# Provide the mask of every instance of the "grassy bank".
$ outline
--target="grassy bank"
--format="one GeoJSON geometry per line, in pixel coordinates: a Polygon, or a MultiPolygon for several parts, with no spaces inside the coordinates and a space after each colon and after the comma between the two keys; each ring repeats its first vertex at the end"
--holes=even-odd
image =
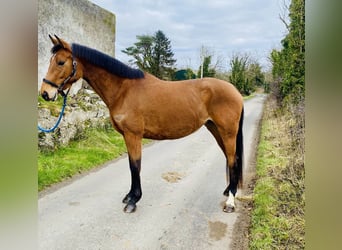
{"type": "Polygon", "coordinates": [[[250,249],[304,249],[304,229],[305,225],[304,214],[305,199],[304,190],[304,126],[303,115],[298,115],[298,113],[293,107],[280,111],[274,107],[278,106],[272,100],[268,100],[265,106],[260,142],[258,149],[257,167],[257,181],[254,192],[254,209],[252,215],[252,223],[250,233],[250,249]]]}
{"type": "Polygon", "coordinates": [[[122,136],[109,127],[106,128],[90,128],[80,137],[70,143],[69,145],[60,147],[53,151],[42,152],[38,152],[38,185],[39,191],[50,185],[61,181],[78,173],[88,170],[104,163],[119,156],[127,151],[123,141],[122,136]]]}
{"type": "MultiPolygon", "coordinates": [[[[38,152],[38,187],[39,191],[53,184],[64,180],[74,175],[94,168],[120,156],[127,151],[124,142],[123,137],[110,126],[105,126],[100,128],[89,128],[75,140],[69,143],[69,145],[60,147],[55,150],[43,152],[41,151],[38,152]]],[[[144,139],[144,143],[149,142],[144,139]]]]}

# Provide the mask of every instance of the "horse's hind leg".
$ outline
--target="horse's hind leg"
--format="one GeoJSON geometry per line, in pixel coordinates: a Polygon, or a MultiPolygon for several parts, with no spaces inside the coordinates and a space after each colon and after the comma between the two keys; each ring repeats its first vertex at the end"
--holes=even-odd
{"type": "Polygon", "coordinates": [[[235,209],[235,195],[237,191],[238,181],[239,179],[237,174],[235,156],[236,147],[235,142],[235,137],[231,133],[227,133],[227,131],[222,129],[219,130],[215,123],[210,120],[205,123],[205,125],[207,128],[215,138],[218,144],[222,150],[227,159],[226,172],[227,187],[224,192],[224,196],[229,196],[223,209],[224,212],[233,212],[235,209]]]}
{"type": "Polygon", "coordinates": [[[213,121],[209,120],[205,123],[205,125],[207,128],[209,130],[216,140],[218,144],[222,150],[226,157],[226,152],[224,144],[221,136],[216,125],[213,121]]]}
{"type": "Polygon", "coordinates": [[[131,175],[131,188],[128,194],[123,198],[123,203],[127,204],[124,209],[124,212],[130,213],[134,212],[136,208],[136,204],[140,199],[142,195],[140,176],[141,162],[141,137],[135,135],[131,133],[125,133],[124,136],[125,141],[129,157],[129,163],[131,175]]]}
{"type": "Polygon", "coordinates": [[[243,152],[243,134],[242,132],[244,112],[242,106],[241,114],[236,116],[232,112],[228,117],[221,114],[226,114],[228,110],[223,110],[215,109],[216,112],[211,114],[212,122],[214,124],[208,123],[206,125],[207,127],[216,139],[221,148],[225,152],[226,160],[226,171],[227,187],[223,193],[228,198],[223,209],[224,212],[233,212],[235,209],[235,196],[237,192],[237,188],[242,185],[243,152]]]}
{"type": "Polygon", "coordinates": [[[227,187],[223,193],[226,196],[228,196],[227,200],[223,209],[224,212],[234,212],[235,208],[235,196],[237,192],[237,188],[239,183],[239,170],[237,165],[236,156],[236,137],[234,136],[224,136],[224,139],[223,139],[226,150],[227,160],[226,172],[227,182],[228,186],[227,187]]]}
{"type": "Polygon", "coordinates": [[[229,197],[228,198],[223,209],[224,212],[233,212],[235,209],[235,194],[236,196],[238,186],[242,186],[242,179],[243,157],[243,137],[242,133],[243,119],[243,109],[240,118],[239,123],[232,122],[227,124],[223,127],[224,126],[218,126],[218,130],[223,142],[226,154],[227,162],[226,170],[227,182],[228,185],[223,194],[229,197]]]}

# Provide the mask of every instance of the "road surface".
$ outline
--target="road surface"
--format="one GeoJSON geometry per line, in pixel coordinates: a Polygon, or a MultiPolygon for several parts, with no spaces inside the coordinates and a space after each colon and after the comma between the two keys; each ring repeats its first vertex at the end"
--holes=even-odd
{"type": "MultiPolygon", "coordinates": [[[[66,250],[123,249],[197,249],[231,249],[234,226],[242,209],[238,202],[235,213],[228,214],[221,211],[225,198],[222,194],[226,187],[225,168],[225,159],[215,140],[204,127],[195,133],[182,139],[162,141],[153,143],[143,149],[141,178],[142,182],[143,197],[137,205],[137,211],[131,215],[123,212],[124,204],[120,201],[129,190],[130,184],[130,175],[127,156],[111,162],[104,167],[40,197],[38,201],[38,237],[39,249],[49,250],[56,249],[66,250]]],[[[245,103],[244,137],[245,153],[245,172],[251,171],[248,163],[252,160],[253,150],[257,136],[257,130],[262,111],[265,95],[260,94],[245,103]]]]}

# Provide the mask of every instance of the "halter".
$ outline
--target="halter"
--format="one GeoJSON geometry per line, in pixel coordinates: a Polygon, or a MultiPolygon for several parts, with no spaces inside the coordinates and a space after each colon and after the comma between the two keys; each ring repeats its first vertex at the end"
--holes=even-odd
{"type": "Polygon", "coordinates": [[[43,82],[44,82],[52,86],[53,87],[57,88],[58,93],[62,95],[64,99],[62,109],[59,115],[58,119],[56,123],[52,128],[48,129],[42,128],[38,123],[38,129],[43,132],[50,133],[48,132],[53,132],[58,126],[62,118],[66,104],[66,102],[67,96],[70,90],[71,89],[69,89],[66,94],[63,90],[64,85],[76,74],[76,70],[77,62],[76,62],[73,57],[73,68],[71,74],[65,79],[61,85],[57,85],[57,84],[51,81],[44,78],[43,77],[43,82]]]}
{"type": "MultiPolygon", "coordinates": [[[[48,84],[53,87],[57,88],[58,93],[62,95],[63,97],[67,95],[67,94],[65,94],[63,90],[64,85],[76,74],[76,70],[77,62],[76,62],[73,57],[73,68],[71,74],[61,83],[63,84],[58,85],[55,83],[51,81],[44,78],[43,77],[43,82],[47,83],[48,84]]],[[[66,92],[68,93],[70,91],[66,92]]]]}

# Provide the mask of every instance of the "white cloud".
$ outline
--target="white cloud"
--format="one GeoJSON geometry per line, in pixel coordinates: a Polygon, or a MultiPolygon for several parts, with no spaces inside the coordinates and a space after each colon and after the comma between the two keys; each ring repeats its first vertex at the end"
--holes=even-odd
{"type": "Polygon", "coordinates": [[[195,70],[199,67],[199,50],[202,45],[210,47],[224,56],[240,51],[258,54],[261,64],[267,64],[267,56],[271,49],[279,44],[285,33],[285,28],[278,18],[280,12],[282,0],[208,0],[202,1],[189,0],[91,0],[96,4],[116,14],[116,57],[125,62],[129,61],[127,56],[120,51],[136,42],[136,35],[152,34],[161,29],[171,41],[172,46],[177,62],[178,67],[192,66],[195,70]]]}

